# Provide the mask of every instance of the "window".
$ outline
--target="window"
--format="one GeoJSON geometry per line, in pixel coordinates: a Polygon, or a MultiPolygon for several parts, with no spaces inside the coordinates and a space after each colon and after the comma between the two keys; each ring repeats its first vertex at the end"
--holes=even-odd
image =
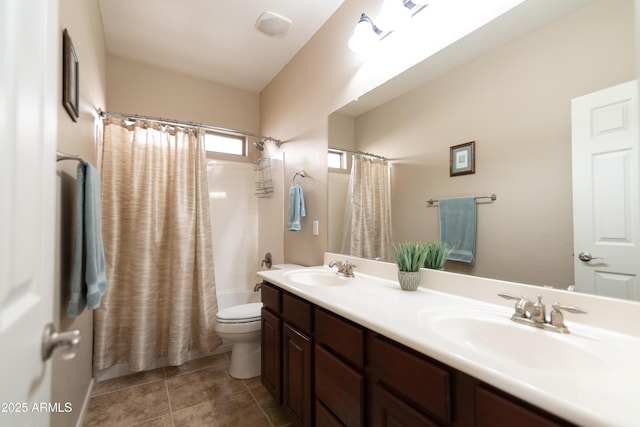
{"type": "Polygon", "coordinates": [[[206,152],[211,152],[229,154],[241,156],[247,156],[247,145],[245,136],[232,134],[212,132],[206,132],[204,139],[206,152]]]}
{"type": "Polygon", "coordinates": [[[340,150],[328,149],[328,167],[336,169],[346,169],[346,152],[340,150]]]}

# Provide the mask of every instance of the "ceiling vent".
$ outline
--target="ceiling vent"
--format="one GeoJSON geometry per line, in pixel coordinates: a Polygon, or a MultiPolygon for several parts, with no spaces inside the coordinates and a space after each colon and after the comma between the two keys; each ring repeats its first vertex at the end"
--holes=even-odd
{"type": "Polygon", "coordinates": [[[256,29],[266,35],[277,38],[282,38],[286,36],[293,25],[293,21],[286,17],[273,12],[268,11],[261,14],[257,20],[255,26],[256,29]]]}

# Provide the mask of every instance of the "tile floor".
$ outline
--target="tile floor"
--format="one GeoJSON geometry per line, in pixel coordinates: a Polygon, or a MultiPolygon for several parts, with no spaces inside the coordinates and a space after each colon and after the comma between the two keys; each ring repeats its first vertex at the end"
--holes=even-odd
{"type": "Polygon", "coordinates": [[[190,361],[179,367],[166,367],[100,382],[94,386],[84,421],[84,426],[190,427],[208,426],[253,427],[277,427],[290,425],[285,415],[262,385],[259,377],[246,380],[237,380],[228,375],[229,353],[220,354],[190,361]]]}

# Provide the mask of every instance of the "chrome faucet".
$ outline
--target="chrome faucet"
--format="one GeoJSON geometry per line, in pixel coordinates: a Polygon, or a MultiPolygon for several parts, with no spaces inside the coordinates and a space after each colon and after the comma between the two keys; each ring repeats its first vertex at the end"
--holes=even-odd
{"type": "Polygon", "coordinates": [[[352,264],[348,261],[343,262],[334,260],[328,264],[329,268],[337,267],[338,270],[336,274],[343,277],[351,278],[355,277],[352,269],[357,267],[356,265],[352,264]]]}
{"type": "Polygon", "coordinates": [[[570,333],[564,322],[564,318],[562,310],[576,314],[585,314],[587,312],[577,307],[564,305],[554,302],[552,305],[553,310],[551,311],[549,321],[546,317],[546,308],[542,301],[542,296],[539,295],[535,303],[523,297],[506,293],[502,293],[497,295],[506,299],[516,300],[515,307],[515,312],[510,319],[518,323],[561,333],[570,333]]]}

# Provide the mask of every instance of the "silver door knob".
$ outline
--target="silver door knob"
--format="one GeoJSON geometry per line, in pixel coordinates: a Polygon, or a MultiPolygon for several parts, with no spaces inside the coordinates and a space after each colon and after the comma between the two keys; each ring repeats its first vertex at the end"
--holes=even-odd
{"type": "Polygon", "coordinates": [[[591,253],[587,252],[580,252],[578,256],[579,259],[584,262],[588,262],[594,259],[603,259],[598,257],[593,257],[591,253]]]}
{"type": "Polygon", "coordinates": [[[62,356],[64,360],[69,360],[75,357],[77,348],[81,339],[79,329],[63,332],[56,332],[54,324],[49,323],[45,327],[42,342],[42,357],[43,361],[48,360],[51,356],[56,348],[60,347],[64,349],[65,353],[62,356]]]}

